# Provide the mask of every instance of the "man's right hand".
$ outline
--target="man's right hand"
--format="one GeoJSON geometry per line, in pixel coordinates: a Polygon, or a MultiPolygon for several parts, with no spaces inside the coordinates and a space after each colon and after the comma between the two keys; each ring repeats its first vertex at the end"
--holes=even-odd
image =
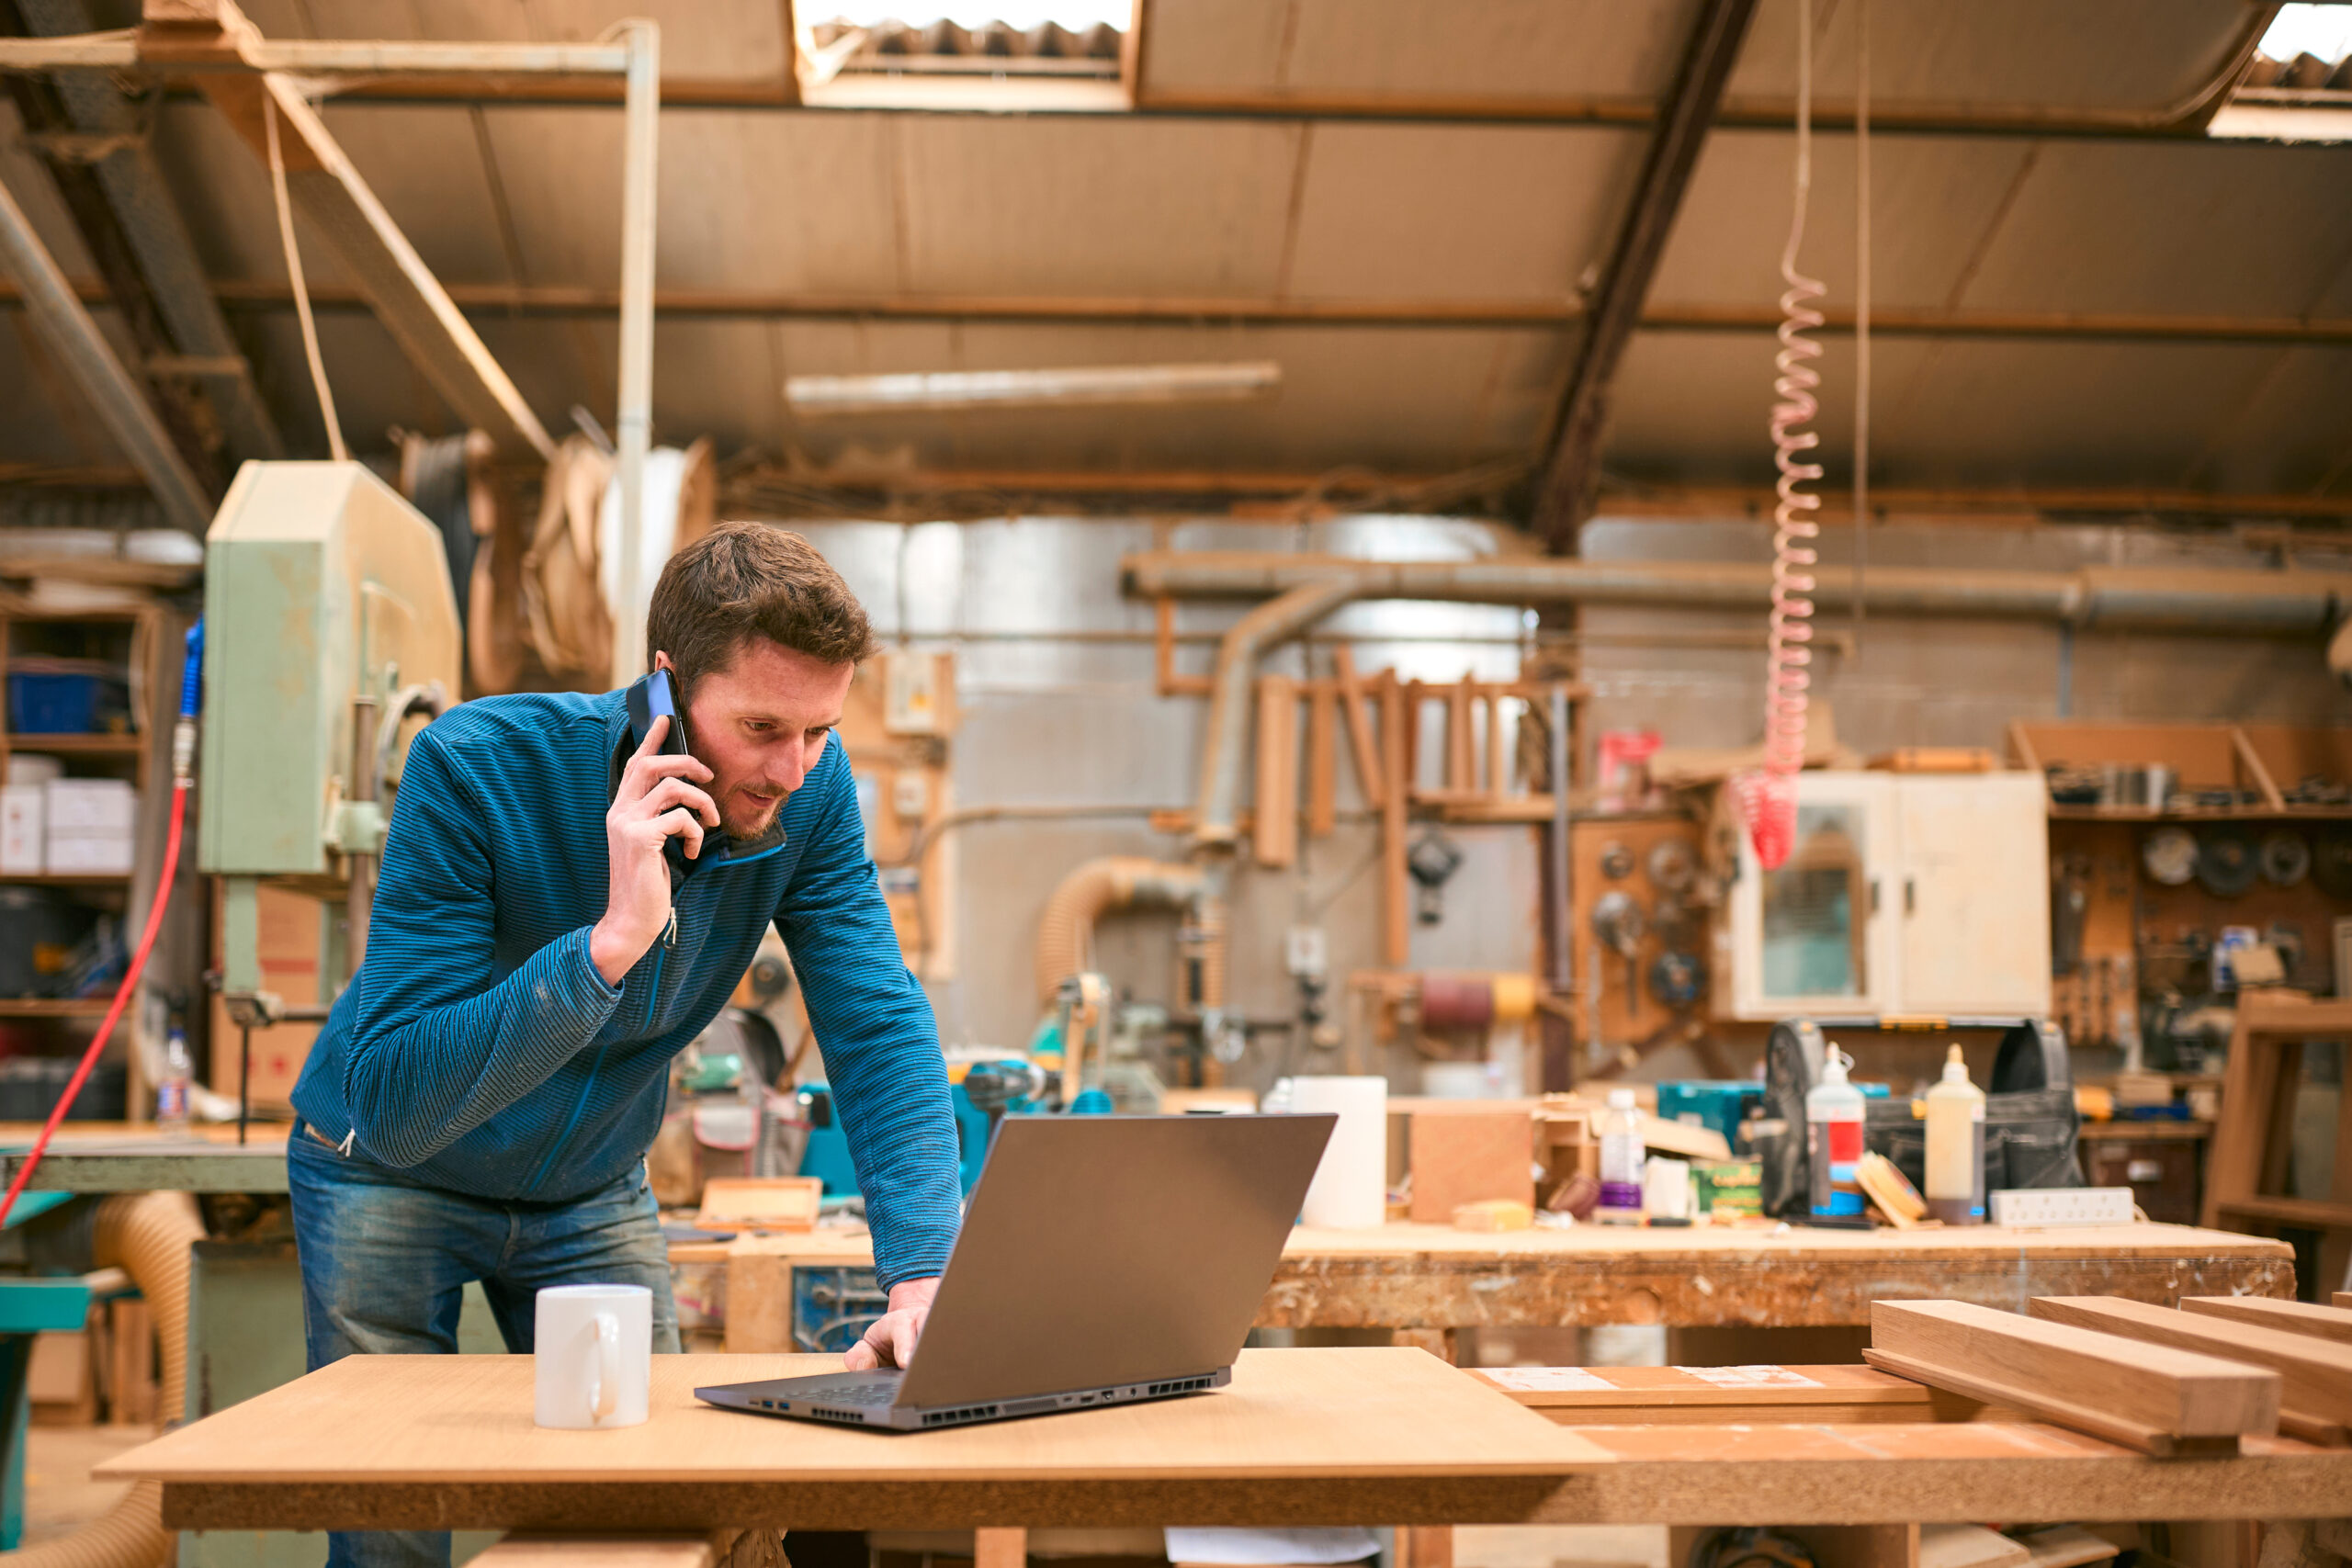
{"type": "Polygon", "coordinates": [[[659,749],[673,719],[667,715],[657,716],[625,768],[605,820],[609,865],[607,907],[590,936],[590,959],[607,984],[615,987],[663,931],[671,917],[671,886],[662,850],[670,837],[684,838],[687,857],[698,857],[707,829],[716,829],[721,821],[714,801],[699,785],[712,780],[712,771],[689,754],[662,754],[659,749]]]}

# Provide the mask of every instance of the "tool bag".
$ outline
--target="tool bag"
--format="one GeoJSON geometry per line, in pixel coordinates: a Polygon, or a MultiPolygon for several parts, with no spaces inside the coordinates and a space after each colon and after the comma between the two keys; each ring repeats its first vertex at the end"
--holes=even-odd
{"type": "MultiPolygon", "coordinates": [[[[2078,1125],[2068,1051],[2062,1032],[2046,1020],[2032,1019],[1948,1020],[1945,1029],[2001,1028],[2003,1032],[1986,1096],[1984,1154],[1985,1190],[2082,1186],[2076,1154],[2078,1125]]],[[[1748,1141],[1761,1165],[1762,1207],[1767,1214],[1795,1220],[1806,1215],[1809,1188],[1805,1100],[1820,1077],[1825,1051],[1824,1023],[1858,1059],[1857,1080],[1869,1077],[1867,1041],[1856,1038],[1874,1032],[1917,1032],[1918,1026],[1872,1019],[1792,1019],[1775,1025],[1767,1046],[1764,1120],[1747,1123],[1748,1141]]],[[[1926,1129],[1910,1096],[1900,1094],[1864,1100],[1864,1145],[1888,1158],[1916,1188],[1924,1188],[1926,1129]]]]}

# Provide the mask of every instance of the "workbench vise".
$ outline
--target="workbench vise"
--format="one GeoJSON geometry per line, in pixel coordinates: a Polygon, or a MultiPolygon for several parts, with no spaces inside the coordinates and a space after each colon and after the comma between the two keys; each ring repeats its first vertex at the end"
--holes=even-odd
{"type": "Polygon", "coordinates": [[[462,683],[463,639],[440,531],[361,463],[252,461],[241,468],[207,535],[199,870],[224,878],[222,993],[232,1018],[246,1028],[323,1013],[323,1004],[360,964],[387,807],[415,732],[457,700],[462,683]],[[264,987],[258,955],[257,889],[265,880],[345,906],[345,921],[322,908],[321,1008],[288,1009],[264,987]]]}

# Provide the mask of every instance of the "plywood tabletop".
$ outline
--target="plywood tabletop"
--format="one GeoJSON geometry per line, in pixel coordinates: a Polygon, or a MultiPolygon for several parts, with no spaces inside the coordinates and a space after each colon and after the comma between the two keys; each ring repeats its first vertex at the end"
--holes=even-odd
{"type": "Polygon", "coordinates": [[[96,1473],[110,1479],[302,1486],[458,1483],[921,1483],[1320,1478],[1556,1476],[1608,1462],[1592,1445],[1416,1349],[1353,1348],[1244,1351],[1229,1389],[1188,1398],[909,1435],[840,1427],[717,1410],[693,1398],[695,1386],[838,1371],[838,1357],[700,1354],[654,1357],[650,1422],[605,1433],[542,1430],[532,1422],[532,1359],[522,1356],[354,1356],[107,1461],[96,1473]]]}

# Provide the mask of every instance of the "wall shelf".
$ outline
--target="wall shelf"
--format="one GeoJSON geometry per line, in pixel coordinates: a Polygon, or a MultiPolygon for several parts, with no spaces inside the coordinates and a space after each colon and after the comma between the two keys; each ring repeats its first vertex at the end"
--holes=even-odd
{"type": "Polygon", "coordinates": [[[149,749],[151,742],[147,736],[133,734],[10,734],[5,738],[7,750],[62,755],[138,755],[149,749]]]}
{"type": "Polygon", "coordinates": [[[111,997],[68,998],[0,998],[0,1019],[52,1019],[102,1016],[111,1005],[111,997]]]}

